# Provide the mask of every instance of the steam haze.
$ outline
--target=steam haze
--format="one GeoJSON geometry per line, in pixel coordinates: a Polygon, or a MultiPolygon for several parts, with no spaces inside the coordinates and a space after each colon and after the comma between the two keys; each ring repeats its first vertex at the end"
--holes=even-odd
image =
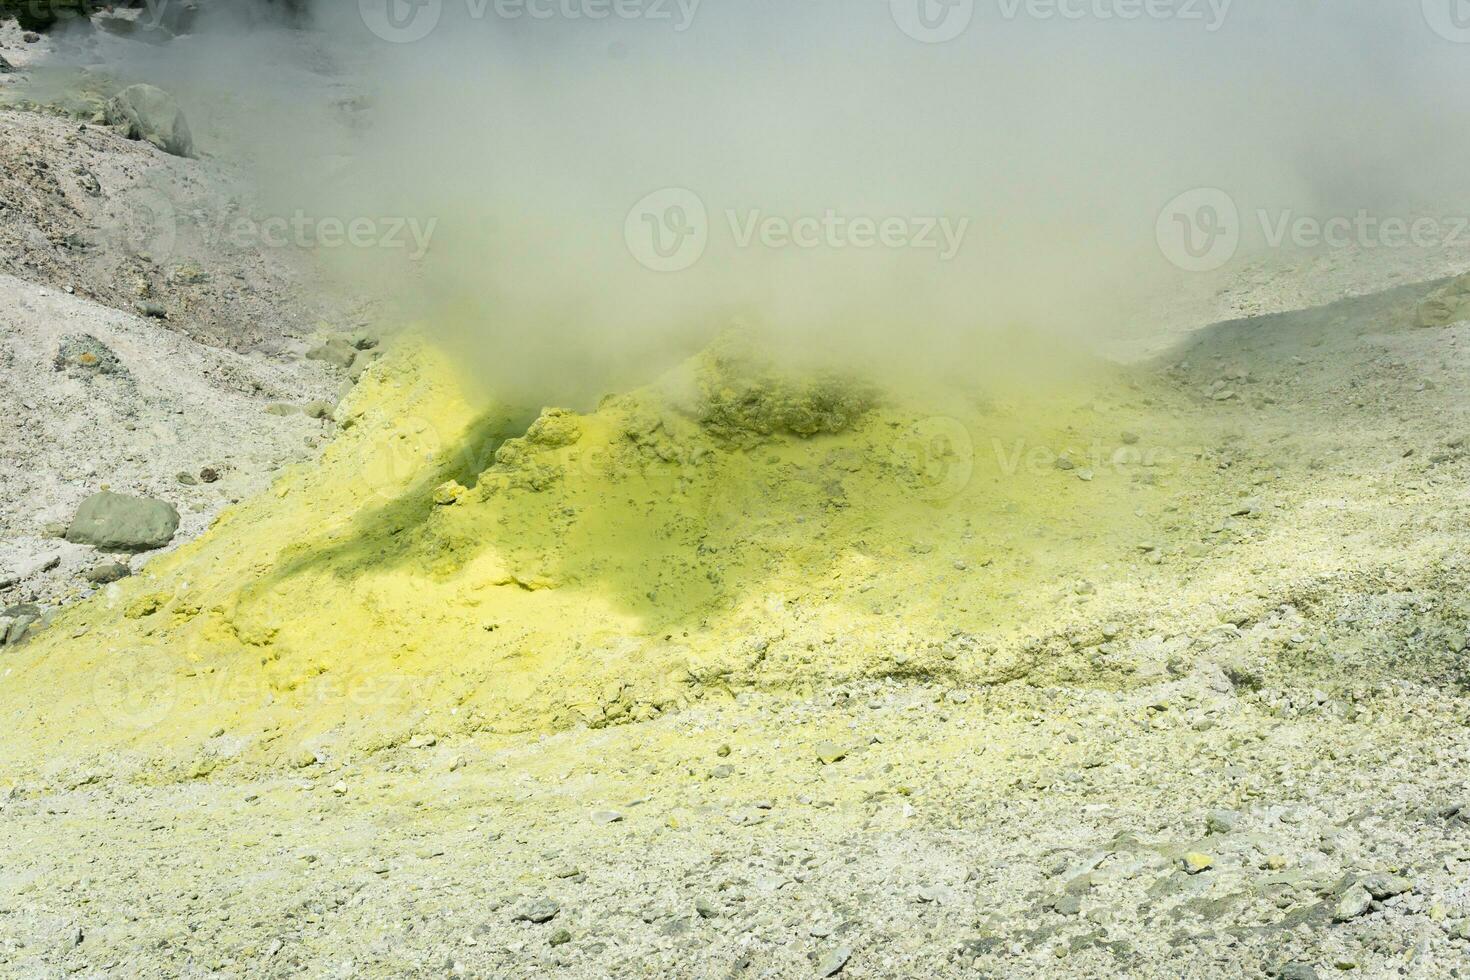
{"type": "Polygon", "coordinates": [[[391,44],[372,34],[356,4],[317,4],[311,43],[329,53],[318,65],[260,16],[200,34],[168,61],[138,67],[202,97],[227,91],[241,107],[248,152],[273,210],[408,219],[433,232],[428,249],[340,249],[327,256],[338,273],[391,291],[406,314],[457,347],[491,390],[572,405],[650,376],[737,319],[800,353],[978,374],[1012,365],[1018,336],[1074,347],[1130,329],[1143,299],[1184,275],[1160,249],[1156,227],[1167,203],[1193,188],[1221,188],[1241,207],[1242,252],[1261,246],[1257,208],[1320,216],[1466,214],[1460,187],[1468,126],[1452,99],[1467,75],[1467,48],[1437,34],[1415,3],[1377,6],[1302,2],[1158,3],[1162,17],[1101,16],[1135,9],[1127,0],[1060,5],[1081,17],[1041,16],[1052,4],[978,3],[969,26],[945,44],[919,41],[900,28],[908,7],[876,0],[623,4],[638,16],[567,16],[610,8],[592,1],[489,6],[444,0],[435,29],[418,41],[391,44]],[[696,261],[641,250],[638,239],[691,217],[686,191],[704,208],[707,242],[696,261]],[[853,223],[888,230],[887,241],[858,248],[853,223]],[[803,217],[803,245],[784,242],[779,231],[803,217]],[[629,211],[658,191],[652,218],[629,211]]]}

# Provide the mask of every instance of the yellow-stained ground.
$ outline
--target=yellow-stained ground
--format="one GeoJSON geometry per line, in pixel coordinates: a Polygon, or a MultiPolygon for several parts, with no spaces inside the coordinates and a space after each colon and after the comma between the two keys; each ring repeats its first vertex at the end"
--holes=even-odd
{"type": "Polygon", "coordinates": [[[1015,390],[895,392],[848,379],[783,377],[730,338],[647,389],[608,398],[589,414],[487,405],[444,353],[410,338],[370,374],[339,412],[343,432],[318,463],[283,473],[271,491],[225,513],[208,534],[67,614],[13,659],[1,695],[12,723],[14,758],[36,760],[35,745],[134,748],[143,762],[224,732],[234,747],[193,765],[207,770],[223,761],[302,762],[322,749],[373,750],[425,731],[521,732],[645,719],[707,695],[748,687],[807,690],[848,678],[915,675],[988,682],[1018,677],[1067,646],[1057,638],[1084,626],[1094,589],[1131,604],[1145,603],[1165,572],[1149,562],[1174,487],[1200,481],[1210,467],[1172,391],[1143,389],[1115,369],[1086,365],[1015,390]]]}
{"type": "Polygon", "coordinates": [[[1465,788],[1470,475],[1470,325],[1413,326],[1425,286],[1209,329],[1158,363],[1125,370],[1084,364],[1017,391],[989,382],[907,392],[825,377],[782,377],[722,345],[656,384],[580,414],[489,408],[448,356],[408,340],[371,371],[339,416],[343,430],[321,459],[224,515],[213,532],[61,617],[0,661],[0,960],[17,975],[434,976],[825,976],[1188,977],[1312,975],[1457,977],[1470,939],[1465,788]],[[1383,900],[1342,913],[1342,904],[1383,875],[1402,879],[1383,900]]]}

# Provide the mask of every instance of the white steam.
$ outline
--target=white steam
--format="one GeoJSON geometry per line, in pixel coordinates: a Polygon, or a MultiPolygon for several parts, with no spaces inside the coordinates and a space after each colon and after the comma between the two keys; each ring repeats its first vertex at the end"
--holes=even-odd
{"type": "Polygon", "coordinates": [[[1470,213],[1462,170],[1468,133],[1459,99],[1470,53],[1418,5],[1224,0],[878,0],[377,0],[379,6],[321,1],[309,37],[227,18],[140,68],[204,96],[229,95],[238,111],[217,132],[215,149],[251,159],[275,212],[403,222],[404,249],[373,244],[332,249],[332,264],[399,295],[404,309],[465,350],[487,383],[504,392],[574,403],[649,375],[739,317],[790,343],[790,350],[981,372],[1007,363],[1016,332],[1070,343],[1113,332],[1136,313],[1138,299],[1183,274],[1159,242],[1161,210],[1185,191],[1219,188],[1240,208],[1241,252],[1266,245],[1255,214],[1416,218],[1470,213]],[[418,260],[410,228],[432,232],[418,260]]]}

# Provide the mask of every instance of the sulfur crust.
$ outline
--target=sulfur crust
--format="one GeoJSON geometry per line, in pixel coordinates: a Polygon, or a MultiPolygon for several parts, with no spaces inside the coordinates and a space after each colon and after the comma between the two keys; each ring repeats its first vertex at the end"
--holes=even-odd
{"type": "Polygon", "coordinates": [[[222,730],[232,737],[229,764],[290,765],[306,745],[366,753],[426,732],[519,733],[624,723],[751,687],[808,691],[855,677],[919,673],[987,683],[1022,677],[1060,652],[1056,638],[1084,621],[1070,600],[1075,583],[1108,576],[1110,589],[1135,601],[1149,590],[1148,572],[1116,574],[1145,533],[1139,513],[1160,508],[1170,483],[1196,462],[1181,453],[1156,470],[1121,449],[1117,432],[1141,420],[1157,434],[1171,423],[1106,372],[1059,390],[1022,391],[1000,404],[962,390],[900,394],[833,377],[793,380],[718,347],[656,385],[607,399],[589,414],[548,408],[530,426],[515,407],[472,401],[448,356],[411,337],[368,374],[344,409],[343,431],[318,462],[285,471],[271,490],[226,512],[206,535],[65,615],[10,659],[0,701],[14,738],[1,751],[14,772],[99,751],[119,751],[158,771],[183,748],[222,730]],[[1078,458],[1072,470],[1049,461],[1063,451],[1078,458]]]}

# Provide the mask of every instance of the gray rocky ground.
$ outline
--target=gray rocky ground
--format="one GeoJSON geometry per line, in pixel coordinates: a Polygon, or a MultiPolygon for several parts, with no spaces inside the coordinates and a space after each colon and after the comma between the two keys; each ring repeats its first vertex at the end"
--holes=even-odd
{"type": "Polygon", "coordinates": [[[1398,596],[1333,604],[1323,620],[1287,606],[1232,632],[1166,640],[1172,671],[1127,693],[1053,684],[964,692],[920,682],[832,691],[805,702],[754,696],[641,725],[506,744],[420,744],[350,768],[327,762],[288,776],[144,787],[99,781],[43,794],[15,793],[6,807],[4,954],[21,975],[434,976],[822,976],[836,965],[853,977],[978,976],[1455,976],[1470,939],[1470,828],[1465,811],[1466,701],[1423,676],[1307,686],[1301,677],[1242,684],[1210,662],[1221,650],[1277,646],[1290,631],[1345,635],[1342,618],[1392,619],[1422,599],[1398,596]]]}
{"type": "MultiPolygon", "coordinates": [[[[1426,330],[1411,323],[1428,284],[1333,306],[1212,327],[1154,366],[1238,435],[1209,451],[1238,481],[1244,506],[1183,491],[1152,545],[1162,561],[1217,585],[1212,602],[1100,610],[1098,623],[1016,683],[964,688],[924,674],[797,695],[747,692],[636,725],[539,737],[420,738],[364,758],[318,753],[289,771],[224,770],[161,783],[116,777],[108,759],[7,788],[0,814],[0,955],[16,976],[623,976],[1450,977],[1462,975],[1470,945],[1470,704],[1462,655],[1470,642],[1464,491],[1470,423],[1457,385],[1470,357],[1470,323],[1426,330]]],[[[370,708],[411,716],[411,689],[370,708]]],[[[200,732],[202,761],[231,736],[200,732]]],[[[1086,590],[1060,588],[1058,603],[1093,602],[1086,590]]]]}
{"type": "Polygon", "coordinates": [[[362,317],[350,300],[325,298],[319,289],[303,289],[310,264],[297,248],[269,248],[231,236],[232,222],[251,213],[247,183],[223,161],[180,159],[103,124],[108,92],[116,87],[100,71],[30,65],[17,54],[13,60],[25,70],[0,77],[0,104],[27,107],[6,112],[0,142],[0,272],[163,321],[173,331],[213,346],[278,353],[289,339],[309,336],[321,322],[349,328],[362,317]]]}
{"type": "MultiPolygon", "coordinates": [[[[102,489],[165,500],[178,509],[183,520],[180,542],[199,533],[225,505],[262,488],[281,464],[307,458],[331,430],[331,421],[308,418],[298,410],[280,416],[267,410],[274,404],[305,405],[318,400],[334,401],[345,376],[320,361],[244,353],[199,344],[148,319],[5,275],[0,280],[0,392],[7,410],[0,427],[0,596],[11,602],[53,602],[91,590],[80,576],[105,557],[93,548],[65,540],[65,532],[81,500],[102,489]],[[62,351],[83,337],[101,353],[95,367],[66,361],[62,351]]],[[[147,555],[128,557],[135,565],[147,555]]]]}
{"type": "MultiPolygon", "coordinates": [[[[308,757],[293,771],[198,770],[171,782],[126,777],[104,756],[33,782],[0,777],[0,975],[19,977],[808,977],[1456,977],[1470,972],[1470,644],[1468,323],[1417,327],[1416,303],[1465,258],[1449,250],[1429,255],[1337,255],[1255,264],[1228,282],[1200,278],[1171,300],[1148,347],[1168,354],[1138,369],[1165,376],[1229,435],[1204,451],[1233,482],[1237,506],[1184,488],[1142,556],[1219,583],[1211,602],[1110,610],[1022,681],[972,689],[920,674],[799,694],[747,691],[636,725],[520,738],[420,738],[365,758],[308,757]],[[1179,327],[1252,314],[1182,340],[1179,327]],[[1315,570],[1286,578],[1275,572],[1307,554],[1315,570]]],[[[64,540],[77,504],[102,489],[165,500],[181,514],[174,547],[332,435],[331,421],[278,407],[333,401],[347,374],[340,363],[308,358],[322,312],[294,286],[299,256],[267,251],[215,256],[198,240],[159,262],[149,225],[132,220],[128,192],[164,184],[197,192],[207,213],[231,193],[220,163],[180,159],[63,115],[0,109],[0,605],[44,608],[106,588],[89,570],[147,560],[64,540]]],[[[0,27],[0,55],[24,69],[51,40],[28,45],[0,27]]],[[[341,334],[361,326],[358,310],[327,305],[325,320],[341,334]]],[[[367,707],[411,717],[411,688],[367,707]]],[[[1057,582],[1057,604],[1089,603],[1089,592],[1057,582]]],[[[201,760],[232,736],[199,732],[201,760]]]]}
{"type": "MultiPolygon", "coordinates": [[[[101,68],[76,68],[124,41],[44,36],[28,42],[13,22],[0,23],[0,52],[16,70],[0,77],[0,402],[0,611],[19,606],[47,608],[95,590],[86,574],[116,557],[64,539],[78,503],[105,489],[164,501],[182,514],[174,546],[195,537],[227,504],[262,488],[283,463],[309,458],[332,429],[330,409],[350,379],[346,365],[304,356],[329,339],[361,333],[372,305],[361,297],[333,295],[304,249],[234,240],[226,231],[234,219],[252,213],[249,182],[206,146],[200,159],[181,158],[104,123],[112,82],[101,68]]],[[[157,550],[121,557],[134,570],[157,550]]]]}

